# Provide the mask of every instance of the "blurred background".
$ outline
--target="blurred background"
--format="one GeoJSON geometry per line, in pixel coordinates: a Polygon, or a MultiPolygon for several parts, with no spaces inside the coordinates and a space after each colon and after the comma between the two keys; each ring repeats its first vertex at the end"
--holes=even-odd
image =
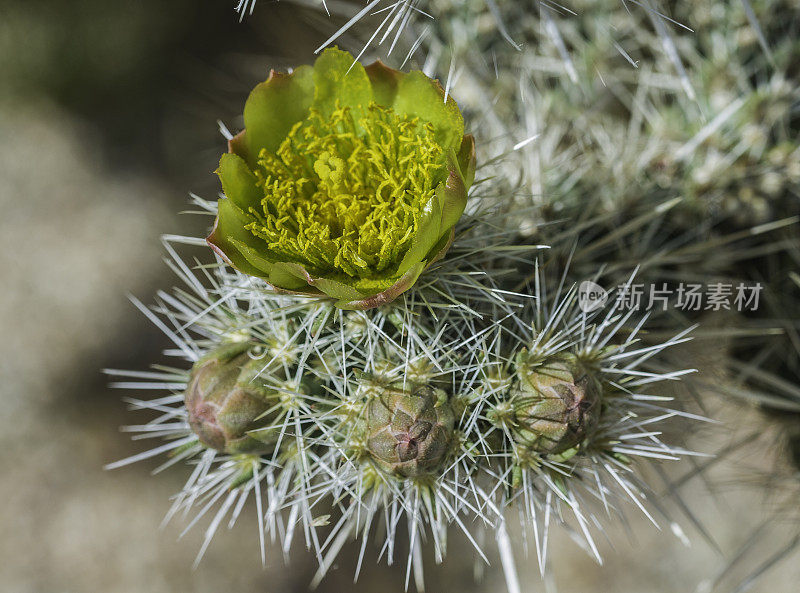
{"type": "MultiPolygon", "coordinates": [[[[266,568],[260,566],[255,519],[244,516],[232,530],[219,532],[199,569],[190,569],[203,535],[199,528],[178,542],[181,520],[159,529],[170,496],[182,486],[188,468],[148,476],[156,462],[104,473],[102,465],[143,450],[117,428],[132,421],[119,394],[108,389],[101,368],[146,368],[168,344],[126,299],[129,292],[147,302],[154,291],[172,285],[171,273],[161,261],[160,234],[204,234],[207,218],[177,214],[186,208],[188,191],[213,200],[219,187],[212,173],[225,146],[216,120],[238,130],[237,116],[251,87],[273,68],[308,62],[334,26],[317,12],[304,12],[291,4],[261,1],[255,14],[241,22],[230,1],[0,0],[0,320],[5,338],[0,347],[0,495],[0,590],[19,593],[226,591],[305,592],[315,569],[315,559],[299,548],[285,567],[279,550],[270,550],[266,568]]],[[[693,518],[672,501],[692,546],[664,522],[661,532],[647,527],[647,518],[631,515],[631,525],[620,525],[602,545],[606,566],[598,566],[563,533],[555,534],[551,555],[555,578],[543,584],[534,560],[520,560],[524,591],[640,592],[708,591],[765,518],[779,511],[795,491],[752,476],[785,474],[774,438],[756,413],[718,400],[713,413],[757,434],[746,444],[746,452],[701,472],[688,468],[677,487],[682,500],[691,504],[693,518]]],[[[427,570],[429,591],[503,591],[503,577],[494,564],[476,576],[469,546],[455,543],[444,568],[427,570]]],[[[352,548],[320,588],[324,591],[402,592],[405,566],[367,565],[358,583],[352,586],[352,548]]],[[[766,556],[736,573],[735,564],[723,577],[738,585],[761,561],[769,573],[746,590],[789,593],[800,581],[800,562],[766,556]]],[[[696,434],[689,446],[712,451],[735,445],[743,438],[734,430],[709,428],[696,434]]],[[[760,535],[770,540],[792,536],[792,515],[760,535]]]]}

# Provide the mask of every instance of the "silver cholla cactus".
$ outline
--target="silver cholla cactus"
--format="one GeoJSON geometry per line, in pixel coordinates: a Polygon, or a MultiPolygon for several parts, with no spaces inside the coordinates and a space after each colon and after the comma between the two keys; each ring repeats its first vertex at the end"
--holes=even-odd
{"type": "Polygon", "coordinates": [[[453,441],[455,417],[444,391],[426,386],[418,386],[409,391],[391,387],[385,388],[367,404],[367,448],[373,460],[384,469],[401,478],[412,478],[435,472],[442,464],[453,441]]]}
{"type": "Polygon", "coordinates": [[[184,396],[189,425],[203,445],[228,454],[252,454],[269,452],[273,446],[264,429],[272,420],[269,411],[279,403],[279,395],[265,385],[258,376],[264,361],[253,359],[249,353],[254,344],[247,342],[224,345],[210,352],[193,366],[184,396]]]}
{"type": "Polygon", "coordinates": [[[515,440],[540,454],[564,454],[576,448],[590,436],[599,422],[601,389],[600,383],[580,362],[573,354],[564,353],[539,361],[532,360],[527,350],[523,349],[516,357],[516,388],[512,398],[515,440]]]}

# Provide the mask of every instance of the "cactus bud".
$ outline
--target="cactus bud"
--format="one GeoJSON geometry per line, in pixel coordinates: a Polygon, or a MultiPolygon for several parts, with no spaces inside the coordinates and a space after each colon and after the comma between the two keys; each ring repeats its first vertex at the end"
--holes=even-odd
{"type": "Polygon", "coordinates": [[[540,362],[531,362],[527,351],[523,349],[516,359],[517,376],[516,387],[512,400],[515,440],[541,454],[560,454],[579,446],[595,429],[599,421],[601,387],[599,382],[572,354],[562,354],[548,358],[540,362]]]}
{"type": "Polygon", "coordinates": [[[420,385],[410,393],[401,389],[387,388],[369,402],[367,412],[367,448],[372,458],[382,467],[400,477],[409,478],[431,473],[441,466],[453,440],[455,418],[446,395],[442,390],[420,385]]]}
{"type": "Polygon", "coordinates": [[[274,414],[266,414],[279,400],[278,393],[266,386],[256,375],[263,365],[263,361],[251,359],[248,352],[253,343],[241,342],[219,347],[195,363],[192,369],[184,396],[190,426],[202,444],[227,454],[264,453],[271,449],[271,439],[264,437],[270,432],[261,430],[257,435],[250,433],[264,428],[274,420],[274,414]]]}

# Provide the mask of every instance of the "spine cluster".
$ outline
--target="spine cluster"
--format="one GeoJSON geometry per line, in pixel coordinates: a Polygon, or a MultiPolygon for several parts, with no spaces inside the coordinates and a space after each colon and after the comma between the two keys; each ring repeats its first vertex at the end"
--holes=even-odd
{"type": "Polygon", "coordinates": [[[221,267],[195,274],[179,258],[174,264],[185,285],[147,312],[177,345],[182,365],[150,375],[159,388],[170,375],[173,395],[151,401],[139,400],[134,405],[159,414],[143,429],[168,440],[167,444],[114,465],[166,453],[169,465],[188,458],[195,468],[169,514],[199,506],[199,518],[217,508],[207,532],[207,542],[223,520],[255,497],[262,540],[279,537],[287,550],[293,538],[302,537],[319,558],[321,579],[347,540],[360,540],[362,563],[369,543],[383,549],[389,562],[405,558],[409,577],[422,587],[422,540],[429,541],[437,562],[444,559],[449,531],[455,529],[474,545],[477,557],[487,558],[480,542],[505,533],[506,510],[516,509],[524,527],[535,530],[540,562],[544,562],[549,523],[570,522],[596,556],[596,512],[624,512],[623,498],[640,507],[645,486],[636,478],[635,458],[674,459],[686,452],[660,442],[652,424],[681,413],[646,391],[651,384],[685,374],[651,364],[663,350],[686,339],[683,335],[645,347],[638,337],[645,321],[611,307],[588,313],[578,308],[575,288],[559,290],[536,266],[538,247],[515,242],[511,230],[488,232],[503,214],[496,211],[467,215],[457,229],[459,239],[445,258],[398,302],[367,311],[343,311],[318,298],[274,294],[261,281],[221,267]],[[521,264],[532,270],[531,281],[512,291],[521,264]],[[408,550],[395,549],[401,531],[408,533],[408,550]]]}

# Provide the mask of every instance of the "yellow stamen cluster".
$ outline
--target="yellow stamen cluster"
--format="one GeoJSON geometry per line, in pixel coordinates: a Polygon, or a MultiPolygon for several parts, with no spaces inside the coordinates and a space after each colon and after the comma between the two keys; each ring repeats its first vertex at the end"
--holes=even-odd
{"type": "Polygon", "coordinates": [[[447,176],[443,151],[434,138],[432,125],[411,117],[398,115],[391,109],[373,103],[361,110],[338,106],[328,118],[313,108],[305,120],[297,123],[274,154],[262,149],[255,172],[264,195],[260,208],[250,208],[249,213],[253,220],[246,228],[266,243],[276,260],[300,263],[312,274],[342,273],[352,277],[368,278],[397,266],[414,241],[426,206],[430,202],[436,187],[447,176]]]}

